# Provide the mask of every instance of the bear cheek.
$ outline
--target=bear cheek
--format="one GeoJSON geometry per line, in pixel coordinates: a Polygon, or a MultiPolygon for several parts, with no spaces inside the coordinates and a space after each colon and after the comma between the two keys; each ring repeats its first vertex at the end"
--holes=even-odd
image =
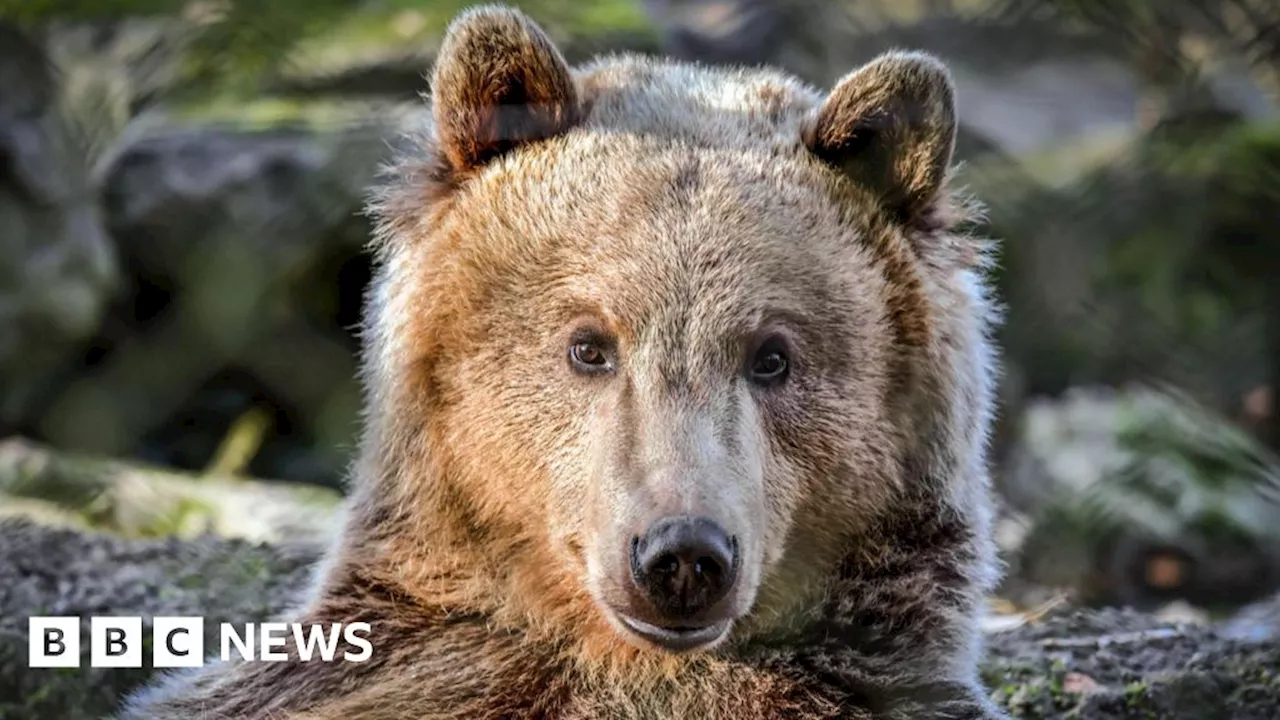
{"type": "Polygon", "coordinates": [[[787,459],[776,452],[769,425],[773,418],[748,397],[741,405],[749,409],[744,415],[739,428],[740,465],[738,471],[744,489],[742,513],[745,540],[744,547],[745,558],[758,567],[759,576],[782,557],[785,541],[790,536],[797,501],[803,495],[798,471],[787,459]]]}
{"type": "Polygon", "coordinates": [[[554,467],[553,494],[548,503],[546,514],[552,547],[571,571],[579,573],[586,573],[587,552],[591,542],[590,502],[583,499],[589,492],[588,483],[571,473],[554,467]]]}
{"type": "Polygon", "coordinates": [[[620,518],[624,513],[625,491],[619,479],[627,472],[621,465],[616,441],[599,415],[592,418],[590,430],[584,433],[579,446],[577,479],[578,485],[573,495],[573,510],[578,521],[587,566],[598,582],[605,582],[624,571],[623,555],[619,549],[625,544],[621,541],[620,518]]]}

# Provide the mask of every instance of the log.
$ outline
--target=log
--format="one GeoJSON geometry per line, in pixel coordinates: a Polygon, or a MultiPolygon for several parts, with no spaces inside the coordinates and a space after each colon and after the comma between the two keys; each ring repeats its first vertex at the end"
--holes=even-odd
{"type": "Polygon", "coordinates": [[[0,504],[11,506],[20,501],[34,501],[83,521],[88,526],[110,530],[126,536],[175,536],[186,539],[209,533],[223,537],[265,542],[289,540],[323,543],[336,528],[341,496],[335,491],[311,485],[243,478],[229,475],[202,475],[141,464],[91,456],[61,453],[19,437],[0,441],[0,504]]]}

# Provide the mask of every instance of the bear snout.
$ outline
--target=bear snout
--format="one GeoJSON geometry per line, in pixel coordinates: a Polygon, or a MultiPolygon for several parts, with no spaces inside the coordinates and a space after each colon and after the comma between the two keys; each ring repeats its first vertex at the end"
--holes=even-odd
{"type": "Polygon", "coordinates": [[[680,515],[664,517],[655,522],[641,535],[634,536],[630,543],[630,570],[632,583],[659,616],[675,620],[694,618],[713,607],[729,593],[737,577],[740,563],[738,540],[710,518],[680,515]]]}

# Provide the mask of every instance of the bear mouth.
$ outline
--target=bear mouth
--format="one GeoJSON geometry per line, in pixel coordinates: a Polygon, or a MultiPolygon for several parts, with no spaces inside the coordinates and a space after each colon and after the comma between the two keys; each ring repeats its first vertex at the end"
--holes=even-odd
{"type": "Polygon", "coordinates": [[[726,635],[732,622],[728,620],[701,626],[657,626],[619,613],[619,620],[631,631],[645,640],[674,652],[685,652],[714,645],[726,635]]]}

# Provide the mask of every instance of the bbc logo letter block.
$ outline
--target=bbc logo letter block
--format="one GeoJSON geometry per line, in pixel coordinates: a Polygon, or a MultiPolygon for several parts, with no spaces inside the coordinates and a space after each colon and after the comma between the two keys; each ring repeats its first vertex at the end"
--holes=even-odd
{"type": "MultiPolygon", "coordinates": [[[[143,666],[144,631],[141,617],[91,617],[89,632],[90,667],[139,668],[143,666]]],[[[36,617],[29,618],[29,666],[33,668],[79,667],[81,663],[81,623],[78,617],[36,617]]],[[[158,668],[197,667],[203,664],[203,619],[198,617],[155,617],[152,631],[153,643],[151,656],[152,666],[158,668]]]]}
{"type": "Polygon", "coordinates": [[[80,667],[80,619],[76,617],[33,617],[29,618],[29,667],[80,667]]]}

